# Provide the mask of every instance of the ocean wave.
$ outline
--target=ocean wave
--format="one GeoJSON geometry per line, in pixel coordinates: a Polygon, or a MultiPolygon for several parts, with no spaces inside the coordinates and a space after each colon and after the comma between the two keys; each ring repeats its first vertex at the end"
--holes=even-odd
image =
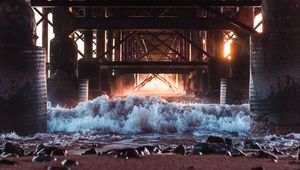
{"type": "Polygon", "coordinates": [[[231,105],[209,104],[189,104],[183,103],[167,102],[160,97],[152,97],[130,96],[123,99],[110,99],[106,96],[102,96],[93,100],[81,103],[74,108],[48,107],[48,128],[50,132],[79,132],[96,131],[100,133],[132,134],[151,133],[158,133],[162,134],[175,133],[198,133],[202,131],[231,132],[248,133],[250,130],[250,112],[249,105],[231,105]]]}

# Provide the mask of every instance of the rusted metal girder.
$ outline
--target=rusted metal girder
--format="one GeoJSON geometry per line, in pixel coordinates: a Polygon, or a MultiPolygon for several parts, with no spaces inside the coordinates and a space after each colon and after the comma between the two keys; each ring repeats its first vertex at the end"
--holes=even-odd
{"type": "Polygon", "coordinates": [[[74,22],[74,27],[78,29],[84,29],[82,30],[91,29],[102,29],[107,30],[114,29],[121,30],[119,29],[125,30],[123,29],[130,30],[139,30],[160,29],[171,29],[175,30],[184,29],[207,30],[234,30],[240,31],[238,27],[221,19],[213,18],[186,18],[174,17],[164,18],[142,17],[137,17],[119,18],[111,17],[109,18],[76,18],[74,22]]]}
{"type": "Polygon", "coordinates": [[[104,54],[101,55],[97,58],[99,59],[103,58],[103,57],[113,51],[113,49],[114,49],[120,45],[128,39],[136,34],[137,33],[133,32],[131,33],[127,35],[125,35],[127,36],[123,38],[125,39],[120,40],[122,41],[116,42],[116,43],[112,48],[107,50],[104,54]]]}
{"type": "MultiPolygon", "coordinates": [[[[163,41],[159,38],[158,37],[158,36],[152,34],[152,36],[162,44],[169,48],[172,52],[176,53],[180,58],[187,62],[188,62],[188,59],[177,51],[177,50],[174,49],[169,45],[165,42],[163,41]]],[[[150,33],[151,35],[151,32],[147,32],[150,33]]]]}
{"type": "Polygon", "coordinates": [[[172,74],[179,73],[188,73],[197,70],[202,69],[207,67],[207,63],[201,62],[172,62],[152,61],[147,61],[129,62],[125,62],[121,61],[123,62],[110,62],[100,63],[100,69],[105,70],[109,69],[112,70],[112,69],[120,72],[121,73],[158,73],[156,74],[163,73],[174,73],[172,74]]]}
{"type": "Polygon", "coordinates": [[[178,32],[174,32],[181,37],[186,41],[190,43],[190,44],[196,48],[208,57],[214,57],[211,55],[207,52],[195,44],[185,36],[182,34],[178,32]]]}
{"type": "Polygon", "coordinates": [[[200,3],[194,0],[186,0],[186,1],[191,3],[195,5],[196,6],[200,7],[213,14],[217,17],[230,23],[234,25],[247,32],[249,33],[247,34],[257,33],[255,29],[250,27],[247,25],[241,22],[240,21],[233,18],[225,15],[218,10],[211,7],[206,4],[200,3]]]}
{"type": "MultiPolygon", "coordinates": [[[[92,7],[96,6],[101,7],[121,7],[119,8],[126,7],[144,7],[142,8],[149,7],[193,7],[193,5],[183,0],[159,0],[161,1],[155,0],[105,0],[107,1],[101,0],[96,0],[92,1],[84,0],[86,1],[78,0],[72,0],[74,1],[66,0],[51,0],[53,1],[45,0],[31,0],[31,5],[34,6],[44,6],[51,7],[62,6],[85,7],[89,6],[92,7]]],[[[261,6],[261,0],[196,0],[197,3],[200,3],[205,4],[209,6],[261,6]]]]}

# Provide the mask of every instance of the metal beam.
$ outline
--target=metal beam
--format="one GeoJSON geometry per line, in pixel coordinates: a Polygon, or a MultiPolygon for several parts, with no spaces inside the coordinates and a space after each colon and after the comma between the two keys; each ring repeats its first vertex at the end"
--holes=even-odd
{"type": "Polygon", "coordinates": [[[207,63],[201,62],[164,62],[160,61],[160,62],[153,61],[149,61],[143,62],[144,61],[141,61],[137,62],[110,62],[100,63],[100,69],[104,70],[111,69],[118,71],[121,73],[158,73],[156,74],[163,73],[167,73],[171,74],[180,73],[178,74],[188,73],[197,70],[205,68],[207,68],[207,63]]]}
{"type": "Polygon", "coordinates": [[[144,17],[116,18],[110,17],[112,18],[76,18],[74,22],[74,27],[77,29],[98,29],[109,30],[114,29],[121,30],[119,29],[125,30],[123,29],[130,30],[137,30],[166,29],[176,30],[185,29],[209,30],[236,30],[237,28],[232,24],[225,21],[221,19],[213,18],[178,18],[180,17],[174,18],[162,18],[144,17]]]}
{"type": "Polygon", "coordinates": [[[219,11],[219,10],[213,8],[208,6],[208,5],[201,3],[199,3],[195,0],[185,0],[188,2],[192,3],[196,6],[198,6],[213,14],[218,17],[229,22],[234,25],[250,33],[257,33],[256,30],[241,22],[240,21],[228,16],[227,16],[219,11]]]}
{"type": "Polygon", "coordinates": [[[201,48],[199,47],[186,37],[182,34],[178,32],[174,32],[181,37],[186,41],[190,43],[190,44],[196,48],[208,57],[210,58],[213,56],[211,55],[207,52],[201,48]]]}
{"type": "Polygon", "coordinates": [[[160,39],[155,35],[151,35],[161,43],[167,47],[173,52],[177,54],[180,58],[188,62],[188,59],[177,51],[177,50],[174,49],[169,45],[160,39]]]}
{"type": "MultiPolygon", "coordinates": [[[[74,1],[66,0],[31,0],[31,5],[34,6],[41,6],[54,7],[58,6],[89,7],[96,7],[94,6],[103,7],[143,7],[141,8],[150,7],[193,7],[193,5],[183,0],[160,0],[162,1],[154,0],[105,0],[107,1],[101,0],[97,0],[91,1],[85,0],[72,0],[74,1]]],[[[201,3],[205,4],[209,6],[261,6],[261,0],[196,0],[197,3],[201,3]]]]}

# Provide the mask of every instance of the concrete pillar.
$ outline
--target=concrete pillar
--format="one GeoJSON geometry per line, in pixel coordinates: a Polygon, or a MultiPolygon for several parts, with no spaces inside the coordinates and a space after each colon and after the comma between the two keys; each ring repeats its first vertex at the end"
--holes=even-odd
{"type": "Polygon", "coordinates": [[[263,12],[264,34],[256,34],[251,36],[251,55],[250,88],[250,107],[253,120],[253,132],[258,133],[265,133],[269,132],[274,133],[279,133],[300,132],[300,61],[300,53],[299,49],[300,45],[299,3],[296,1],[285,0],[279,1],[267,0],[263,0],[263,12]]]}
{"type": "MultiPolygon", "coordinates": [[[[87,58],[93,58],[93,31],[91,30],[85,30],[84,33],[84,56],[87,58]]],[[[88,18],[92,18],[93,16],[93,12],[92,8],[86,8],[85,11],[85,17],[88,18]]]]}
{"type": "MultiPolygon", "coordinates": [[[[104,55],[105,51],[105,30],[97,30],[97,35],[96,42],[97,46],[96,51],[97,58],[99,58],[104,55]]],[[[96,13],[96,17],[102,18],[100,17],[105,17],[105,9],[103,8],[97,8],[96,13]]]]}
{"type": "Polygon", "coordinates": [[[220,95],[220,82],[221,78],[230,76],[229,75],[229,60],[223,57],[223,42],[224,35],[223,37],[223,32],[215,31],[209,31],[211,32],[207,32],[207,52],[213,56],[213,57],[209,58],[208,61],[208,73],[209,91],[207,97],[207,101],[210,102],[215,103],[219,103],[220,95]]]}
{"type": "Polygon", "coordinates": [[[51,77],[47,80],[48,86],[48,100],[54,105],[58,104],[61,106],[73,106],[77,104],[78,98],[78,92],[77,69],[77,45],[75,41],[71,38],[69,36],[72,31],[72,24],[70,21],[70,14],[67,8],[61,7],[59,8],[55,8],[53,14],[53,28],[55,36],[50,43],[50,55],[51,77]]]}
{"type": "MultiPolygon", "coordinates": [[[[221,80],[221,94],[220,99],[222,104],[239,104],[248,103],[249,101],[249,61],[250,56],[249,51],[250,53],[249,46],[249,36],[236,35],[237,37],[232,41],[230,53],[231,58],[230,63],[230,76],[221,80]]],[[[254,18],[253,7],[240,7],[239,12],[238,19],[250,27],[253,27],[253,22],[254,18]]]]}

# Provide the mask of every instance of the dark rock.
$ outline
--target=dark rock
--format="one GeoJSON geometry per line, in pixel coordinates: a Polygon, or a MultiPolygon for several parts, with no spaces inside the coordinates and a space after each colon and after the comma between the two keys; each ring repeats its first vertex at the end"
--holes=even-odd
{"type": "Polygon", "coordinates": [[[295,159],[300,160],[300,149],[298,149],[297,156],[297,158],[295,159]]]}
{"type": "Polygon", "coordinates": [[[46,151],[46,148],[42,148],[44,149],[39,150],[39,152],[37,152],[37,155],[48,155],[46,151]]]}
{"type": "Polygon", "coordinates": [[[233,144],[233,143],[232,139],[228,138],[223,139],[225,140],[225,144],[228,146],[232,146],[233,144]]]}
{"type": "Polygon", "coordinates": [[[173,153],[171,152],[175,149],[174,148],[170,146],[162,150],[162,153],[173,153]]]}
{"type": "Polygon", "coordinates": [[[66,166],[78,166],[79,164],[77,161],[69,159],[65,159],[67,160],[63,160],[61,163],[61,165],[66,166]]]}
{"type": "Polygon", "coordinates": [[[264,148],[256,142],[255,142],[251,140],[246,140],[244,143],[244,148],[247,149],[259,149],[260,150],[264,148]]]}
{"type": "Polygon", "coordinates": [[[63,149],[55,149],[57,150],[53,150],[51,154],[53,156],[66,156],[67,154],[67,150],[63,149]]]}
{"type": "Polygon", "coordinates": [[[71,170],[71,168],[67,167],[62,167],[64,166],[60,167],[62,166],[49,166],[48,165],[47,170],[71,170]]]}
{"type": "Polygon", "coordinates": [[[98,155],[96,150],[94,149],[96,148],[92,148],[92,149],[87,150],[82,153],[81,155],[98,155]]]}
{"type": "Polygon", "coordinates": [[[59,148],[54,146],[52,146],[44,148],[46,155],[51,155],[54,151],[59,150],[59,148]]]}
{"type": "Polygon", "coordinates": [[[118,150],[113,149],[115,150],[110,150],[100,153],[98,153],[98,156],[105,155],[116,155],[118,150]]]}
{"type": "Polygon", "coordinates": [[[2,152],[11,153],[16,153],[17,152],[17,148],[16,147],[13,143],[9,142],[6,142],[4,145],[2,152]]]}
{"type": "Polygon", "coordinates": [[[19,146],[12,143],[10,142],[6,142],[8,143],[5,143],[2,151],[2,155],[13,154],[15,154],[21,157],[25,155],[24,150],[20,147],[19,146]]]}
{"type": "Polygon", "coordinates": [[[158,146],[143,146],[147,148],[150,153],[161,153],[162,152],[162,148],[161,150],[160,146],[156,145],[158,146]]]}
{"type": "Polygon", "coordinates": [[[263,167],[253,167],[255,168],[251,168],[251,170],[265,170],[265,168],[263,167]]]}
{"type": "Polygon", "coordinates": [[[20,156],[14,153],[7,153],[7,155],[4,151],[1,156],[1,157],[6,158],[17,158],[20,156]]]}
{"type": "Polygon", "coordinates": [[[31,151],[27,153],[26,152],[25,156],[34,156],[35,155],[34,152],[31,151]]]}
{"type": "Polygon", "coordinates": [[[216,136],[209,136],[206,142],[210,144],[213,143],[221,144],[219,143],[224,144],[225,144],[225,142],[224,138],[216,136]]]}
{"type": "Polygon", "coordinates": [[[284,155],[284,153],[280,151],[276,148],[274,148],[272,152],[276,155],[284,155]]]}
{"type": "Polygon", "coordinates": [[[56,161],[56,158],[52,156],[46,155],[39,155],[34,157],[33,156],[32,162],[35,163],[45,162],[56,161]]]}
{"type": "Polygon", "coordinates": [[[171,151],[174,153],[184,155],[186,154],[186,150],[184,146],[183,145],[179,145],[173,150],[171,151]]]}
{"type": "Polygon", "coordinates": [[[19,165],[18,164],[17,162],[6,159],[0,159],[0,165],[13,165],[11,166],[15,165],[19,165]]]}
{"type": "Polygon", "coordinates": [[[260,150],[261,151],[251,153],[246,156],[248,156],[252,157],[261,158],[273,159],[277,160],[278,158],[277,156],[269,152],[264,151],[260,150]]]}
{"type": "Polygon", "coordinates": [[[127,149],[122,149],[118,151],[117,152],[116,158],[126,158],[124,159],[133,158],[139,158],[141,157],[138,151],[136,150],[138,149],[129,148],[127,149]]]}
{"type": "Polygon", "coordinates": [[[194,145],[192,148],[192,154],[197,155],[202,155],[204,151],[204,153],[206,153],[210,152],[209,144],[205,143],[201,143],[194,145]]]}
{"type": "Polygon", "coordinates": [[[241,149],[232,147],[232,149],[231,147],[229,152],[230,154],[229,155],[233,157],[243,156],[247,156],[246,155],[241,149]]]}
{"type": "Polygon", "coordinates": [[[47,148],[42,144],[40,144],[36,146],[36,148],[35,152],[37,153],[41,150],[47,148]]]}
{"type": "Polygon", "coordinates": [[[212,144],[204,143],[200,143],[195,145],[194,145],[192,149],[192,154],[198,155],[207,154],[228,154],[227,146],[224,144],[212,144]]]}

